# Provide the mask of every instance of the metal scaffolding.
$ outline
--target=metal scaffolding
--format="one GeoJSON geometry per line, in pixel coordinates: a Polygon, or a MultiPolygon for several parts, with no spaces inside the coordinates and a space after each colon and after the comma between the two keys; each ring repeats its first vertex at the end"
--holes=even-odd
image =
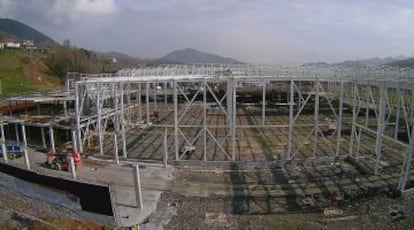
{"type": "Polygon", "coordinates": [[[125,69],[118,72],[116,76],[85,76],[75,84],[76,135],[80,152],[84,153],[84,146],[89,146],[92,140],[96,140],[99,154],[104,155],[108,145],[112,145],[116,160],[119,156],[119,149],[123,158],[129,157],[129,138],[141,130],[152,128],[152,133],[159,129],[161,143],[160,154],[166,164],[169,154],[174,157],[168,160],[183,161],[192,153],[198,161],[243,161],[245,142],[243,132],[257,129],[259,133],[274,132],[281,137],[275,141],[281,149],[280,155],[268,160],[344,159],[349,156],[357,161],[371,156],[374,162],[373,173],[380,174],[389,156],[400,162],[401,174],[399,189],[404,191],[408,179],[414,146],[413,116],[414,112],[414,79],[412,70],[377,68],[353,69],[287,68],[268,66],[244,65],[167,65],[150,68],[125,69]],[[404,150],[391,156],[384,150],[393,145],[404,150]],[[242,115],[250,119],[257,109],[259,116],[253,116],[255,120],[244,124],[242,115]],[[375,140],[371,151],[363,146],[366,140],[375,140]],[[221,117],[216,123],[210,122],[213,116],[221,117]],[[286,120],[282,119],[279,114],[286,114],[286,120]],[[216,153],[211,156],[212,148],[216,153]],[[250,103],[251,97],[256,98],[250,103]],[[119,140],[122,146],[118,148],[119,140]]]}

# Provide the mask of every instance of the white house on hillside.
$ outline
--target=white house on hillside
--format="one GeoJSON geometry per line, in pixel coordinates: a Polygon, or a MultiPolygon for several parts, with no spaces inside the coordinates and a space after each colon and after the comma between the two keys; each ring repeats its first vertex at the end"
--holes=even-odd
{"type": "Polygon", "coordinates": [[[1,43],[4,48],[20,48],[21,46],[21,44],[15,40],[13,39],[2,39],[4,40],[0,40],[0,45],[1,43]]]}

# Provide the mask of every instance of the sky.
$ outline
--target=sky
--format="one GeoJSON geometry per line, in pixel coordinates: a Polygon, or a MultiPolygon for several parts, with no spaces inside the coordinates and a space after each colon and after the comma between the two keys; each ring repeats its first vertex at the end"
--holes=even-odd
{"type": "Polygon", "coordinates": [[[32,26],[58,42],[69,39],[74,46],[100,51],[118,51],[135,57],[148,58],[160,57],[174,50],[185,48],[192,48],[247,62],[262,64],[296,64],[321,61],[334,62],[367,58],[405,55],[410,56],[414,55],[414,1],[409,0],[236,0],[0,0],[0,18],[11,18],[32,26]]]}

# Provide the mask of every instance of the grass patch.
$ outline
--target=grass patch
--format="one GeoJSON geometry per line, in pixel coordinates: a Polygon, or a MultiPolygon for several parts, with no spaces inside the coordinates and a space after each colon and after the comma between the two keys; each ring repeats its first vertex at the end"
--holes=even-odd
{"type": "MultiPolygon", "coordinates": [[[[0,75],[2,87],[2,93],[1,97],[5,97],[15,95],[27,94],[29,93],[47,91],[44,87],[34,80],[25,75],[24,68],[30,63],[33,58],[41,59],[41,54],[37,52],[30,51],[30,52],[18,49],[4,49],[0,51],[0,75]]],[[[42,65],[41,71],[47,71],[46,67],[42,65]]]]}

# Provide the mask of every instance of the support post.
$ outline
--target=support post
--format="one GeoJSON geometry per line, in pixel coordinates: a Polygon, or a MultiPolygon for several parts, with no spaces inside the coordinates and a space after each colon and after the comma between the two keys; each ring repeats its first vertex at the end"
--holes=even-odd
{"type": "Polygon", "coordinates": [[[401,101],[401,96],[400,83],[397,90],[397,100],[396,117],[395,122],[394,139],[397,140],[398,140],[399,124],[400,117],[401,101]]]}
{"type": "Polygon", "coordinates": [[[64,99],[63,103],[64,117],[67,118],[68,116],[67,101],[65,100],[64,99]]]}
{"type": "Polygon", "coordinates": [[[21,129],[23,140],[23,145],[24,161],[25,165],[28,170],[30,170],[31,169],[30,164],[28,152],[27,146],[26,131],[24,123],[21,123],[21,129]]]}
{"type": "Polygon", "coordinates": [[[341,141],[343,116],[343,109],[344,91],[344,83],[342,79],[340,83],[339,100],[339,107],[337,124],[336,129],[337,127],[337,133],[336,152],[336,156],[339,156],[340,154],[341,141]]]}
{"type": "Polygon", "coordinates": [[[163,142],[164,152],[163,163],[164,167],[167,167],[168,161],[168,129],[169,128],[165,127],[165,132],[163,142]]]}
{"type": "Polygon", "coordinates": [[[292,78],[290,81],[290,92],[289,100],[290,98],[289,107],[289,130],[287,156],[287,160],[291,160],[292,147],[293,137],[293,126],[294,100],[294,82],[292,78]]]}
{"type": "MultiPolygon", "coordinates": [[[[372,87],[369,85],[367,86],[364,87],[366,87],[365,94],[366,111],[365,116],[365,127],[368,128],[369,122],[370,104],[371,106],[372,101],[370,96],[372,92],[372,87]],[[367,88],[368,87],[368,90],[367,88]]],[[[369,82],[367,83],[369,84],[369,82]]],[[[375,112],[375,109],[374,110],[375,112]]]]}
{"type": "Polygon", "coordinates": [[[175,159],[178,160],[179,160],[179,149],[178,130],[178,106],[177,87],[177,83],[175,80],[173,83],[173,92],[174,110],[174,136],[175,154],[175,159]]]}
{"type": "MultiPolygon", "coordinates": [[[[414,128],[411,128],[411,137],[409,141],[409,145],[406,150],[405,153],[403,165],[402,169],[399,183],[398,188],[401,192],[405,191],[405,189],[410,172],[412,160],[412,156],[414,151],[414,128]]],[[[413,106],[413,104],[410,105],[413,106]]]]}
{"type": "MultiPolygon", "coordinates": [[[[157,82],[154,82],[153,85],[153,103],[154,107],[153,111],[154,111],[153,113],[157,111],[157,107],[158,91],[158,87],[157,89],[158,85],[157,82]]],[[[154,123],[158,122],[155,119],[154,118],[154,123]]]]}
{"type": "Polygon", "coordinates": [[[149,91],[150,87],[150,85],[147,81],[146,86],[146,116],[147,124],[151,123],[150,122],[150,107],[149,105],[150,101],[149,99],[150,95],[149,91]]]}
{"type": "Polygon", "coordinates": [[[41,131],[42,146],[45,148],[47,147],[46,144],[46,140],[44,127],[40,127],[41,131]]]}
{"type": "Polygon", "coordinates": [[[101,157],[104,153],[103,148],[103,141],[104,135],[103,137],[102,122],[102,115],[101,96],[101,84],[99,81],[98,85],[97,90],[98,88],[96,101],[97,113],[97,123],[98,129],[99,149],[101,157]]]}
{"type": "Polygon", "coordinates": [[[377,119],[377,125],[376,142],[375,151],[376,155],[375,172],[376,176],[379,172],[380,166],[380,161],[382,158],[382,151],[383,133],[385,126],[385,120],[384,122],[385,116],[385,87],[385,83],[383,82],[380,87],[380,93],[378,118],[377,119]]]}
{"type": "Polygon", "coordinates": [[[317,144],[319,128],[319,93],[320,89],[319,80],[318,78],[315,83],[316,84],[315,91],[315,98],[314,117],[314,131],[313,150],[313,157],[315,160],[316,156],[317,148],[317,144]]]}
{"type": "Polygon", "coordinates": [[[232,135],[232,161],[235,161],[236,145],[236,137],[237,139],[236,132],[237,121],[236,118],[236,112],[237,108],[236,106],[237,102],[236,93],[236,83],[233,77],[231,84],[232,84],[232,123],[231,121],[232,129],[231,133],[232,135]]]}
{"type": "Polygon", "coordinates": [[[51,149],[52,152],[56,152],[55,144],[54,135],[54,131],[52,126],[49,126],[49,137],[50,141],[51,149]]]}
{"type": "Polygon", "coordinates": [[[76,131],[73,130],[72,133],[72,142],[73,150],[70,156],[67,156],[67,157],[69,161],[69,165],[71,174],[72,174],[72,178],[76,180],[77,178],[76,169],[75,165],[74,158],[73,154],[78,152],[78,145],[76,135],[76,131]]]}
{"type": "Polygon", "coordinates": [[[114,91],[113,99],[116,101],[114,102],[115,108],[115,118],[114,137],[114,144],[113,142],[114,150],[114,158],[117,165],[119,164],[118,146],[118,142],[119,126],[119,116],[118,95],[118,91],[117,93],[118,87],[117,87],[115,91],[115,82],[112,86],[114,91]]]}
{"type": "MultiPolygon", "coordinates": [[[[79,143],[83,143],[81,141],[81,135],[80,120],[81,116],[82,108],[80,108],[80,96],[79,87],[80,87],[76,82],[75,85],[75,109],[76,125],[76,129],[77,139],[79,143]]],[[[83,152],[83,146],[84,145],[80,144],[79,153],[82,154],[83,152]]],[[[98,108],[98,105],[97,106],[98,108]]]]}
{"type": "Polygon", "coordinates": [[[131,110],[132,106],[131,101],[131,83],[132,82],[128,81],[127,88],[127,106],[128,110],[127,115],[127,121],[130,125],[131,121],[131,110]]]}
{"type": "Polygon", "coordinates": [[[141,96],[142,98],[141,92],[142,94],[141,89],[141,83],[138,83],[138,93],[137,97],[138,103],[138,114],[139,118],[138,121],[141,121],[142,119],[142,101],[141,98],[142,100],[141,96]]]}
{"type": "Polygon", "coordinates": [[[203,92],[203,160],[206,161],[207,161],[207,95],[207,83],[205,78],[204,77],[203,92]]]}
{"type": "Polygon", "coordinates": [[[164,104],[167,105],[168,103],[168,87],[167,82],[165,82],[163,83],[164,91],[164,104]]]}
{"type": "Polygon", "coordinates": [[[19,145],[20,143],[20,135],[19,134],[18,123],[15,123],[14,128],[15,129],[16,143],[17,144],[19,145]]]}
{"type": "Polygon", "coordinates": [[[72,178],[76,180],[77,178],[77,176],[75,164],[73,156],[69,156],[69,163],[70,169],[72,176],[72,178]]]}
{"type": "Polygon", "coordinates": [[[119,162],[118,147],[118,143],[117,132],[116,130],[114,133],[114,156],[115,162],[118,166],[119,162]]]}
{"type": "Polygon", "coordinates": [[[127,158],[126,138],[125,120],[125,116],[124,93],[124,87],[123,83],[120,83],[120,91],[121,89],[120,96],[120,108],[121,112],[120,117],[121,117],[120,121],[121,129],[122,147],[123,157],[126,158],[127,158]]]}
{"type": "Polygon", "coordinates": [[[266,119],[266,83],[264,79],[262,83],[263,84],[262,93],[262,124],[263,128],[264,128],[266,121],[265,123],[266,119]]]}
{"type": "Polygon", "coordinates": [[[1,142],[2,152],[3,158],[6,163],[8,163],[8,159],[6,143],[4,128],[4,124],[2,122],[1,125],[1,142]]]}
{"type": "Polygon", "coordinates": [[[141,188],[140,179],[139,165],[138,164],[133,167],[134,169],[133,178],[134,176],[134,183],[136,199],[136,204],[137,208],[142,209],[143,209],[142,194],[141,188]]]}
{"type": "MultiPolygon", "coordinates": [[[[356,126],[355,126],[357,114],[357,102],[356,100],[357,86],[355,82],[351,84],[353,84],[353,88],[352,92],[353,94],[352,107],[352,118],[351,129],[351,133],[349,149],[349,155],[352,156],[353,154],[353,148],[355,136],[356,126]]],[[[358,157],[355,158],[358,159],[358,157]]]]}

